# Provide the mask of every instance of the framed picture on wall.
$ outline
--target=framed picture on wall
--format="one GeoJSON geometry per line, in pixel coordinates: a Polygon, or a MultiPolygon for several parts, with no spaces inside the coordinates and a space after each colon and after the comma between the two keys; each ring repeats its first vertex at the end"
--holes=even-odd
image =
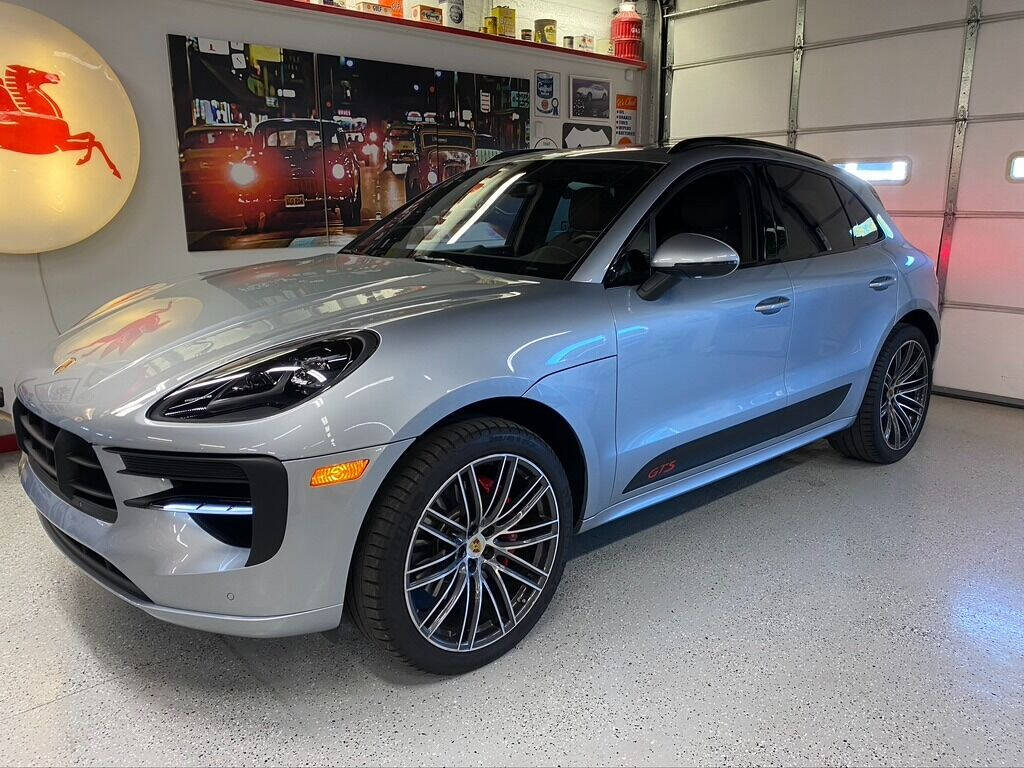
{"type": "Polygon", "coordinates": [[[570,117],[574,119],[597,120],[606,120],[610,119],[611,85],[610,80],[573,75],[570,78],[570,90],[571,102],[570,117]]]}

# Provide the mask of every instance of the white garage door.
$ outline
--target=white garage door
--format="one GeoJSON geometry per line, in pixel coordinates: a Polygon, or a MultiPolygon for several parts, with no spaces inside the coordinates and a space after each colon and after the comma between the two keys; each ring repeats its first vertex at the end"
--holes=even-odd
{"type": "Polygon", "coordinates": [[[944,291],[942,347],[935,374],[939,388],[1024,402],[1024,86],[1024,0],[681,0],[670,20],[667,89],[668,134],[672,141],[707,134],[739,135],[792,145],[834,162],[857,163],[860,172],[891,176],[875,186],[907,238],[939,260],[944,291]]]}

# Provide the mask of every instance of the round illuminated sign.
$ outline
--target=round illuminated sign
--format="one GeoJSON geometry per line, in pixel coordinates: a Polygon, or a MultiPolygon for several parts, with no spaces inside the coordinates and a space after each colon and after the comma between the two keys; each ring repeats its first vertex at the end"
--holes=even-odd
{"type": "Polygon", "coordinates": [[[62,248],[89,237],[109,222],[127,201],[137,174],[141,152],[136,117],[121,82],[99,54],[69,29],[32,10],[0,2],[0,114],[0,253],[32,253],[62,248]]]}

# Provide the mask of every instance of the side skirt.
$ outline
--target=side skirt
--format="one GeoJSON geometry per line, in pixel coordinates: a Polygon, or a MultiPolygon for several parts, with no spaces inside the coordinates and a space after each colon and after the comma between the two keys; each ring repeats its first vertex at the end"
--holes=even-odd
{"type": "Polygon", "coordinates": [[[579,531],[583,532],[650,506],[719,480],[799,448],[847,427],[854,421],[852,417],[829,422],[771,445],[725,461],[617,503],[584,520],[579,531]]]}

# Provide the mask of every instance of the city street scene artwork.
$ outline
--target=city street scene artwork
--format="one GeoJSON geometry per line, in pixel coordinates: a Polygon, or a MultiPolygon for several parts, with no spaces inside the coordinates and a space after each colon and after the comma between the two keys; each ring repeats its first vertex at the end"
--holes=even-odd
{"type": "Polygon", "coordinates": [[[211,38],[168,35],[181,183],[189,251],[266,247],[343,245],[366,227],[430,187],[505,151],[529,147],[530,83],[528,79],[443,70],[211,38]]]}

